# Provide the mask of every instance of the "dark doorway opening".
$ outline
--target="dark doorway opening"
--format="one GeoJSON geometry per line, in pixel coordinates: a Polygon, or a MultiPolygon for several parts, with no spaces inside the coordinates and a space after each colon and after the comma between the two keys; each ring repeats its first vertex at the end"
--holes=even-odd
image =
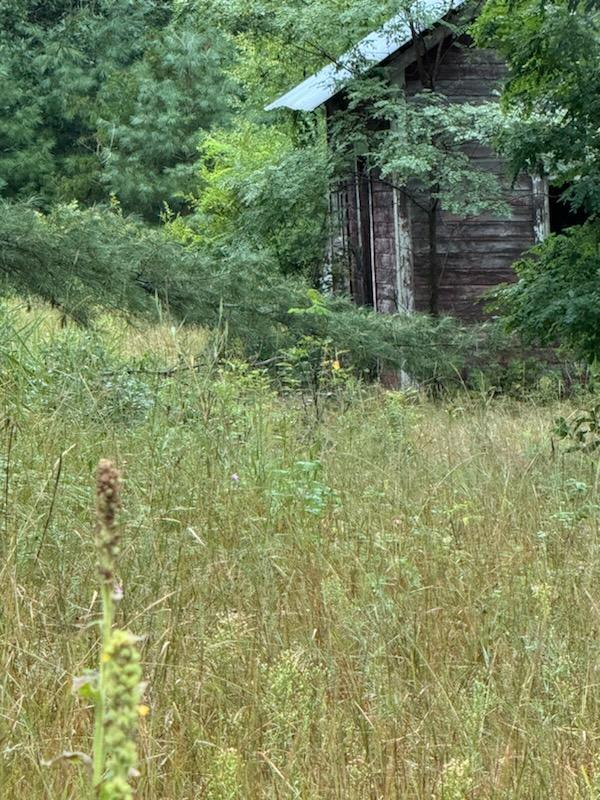
{"type": "Polygon", "coordinates": [[[561,200],[561,196],[568,187],[568,185],[564,185],[560,187],[550,185],[549,190],[549,206],[550,228],[550,233],[561,233],[567,228],[585,223],[588,218],[587,213],[582,209],[573,210],[568,201],[561,200]]]}
{"type": "Polygon", "coordinates": [[[375,307],[373,272],[373,254],[372,250],[373,238],[373,225],[372,192],[371,177],[365,159],[358,157],[357,162],[357,200],[359,216],[358,222],[360,230],[360,251],[357,255],[356,274],[351,288],[353,297],[359,306],[375,307]]]}

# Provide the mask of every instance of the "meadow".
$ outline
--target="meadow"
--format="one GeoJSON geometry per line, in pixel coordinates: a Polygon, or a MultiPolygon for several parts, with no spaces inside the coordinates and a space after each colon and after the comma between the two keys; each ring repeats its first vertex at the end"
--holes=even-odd
{"type": "Polygon", "coordinates": [[[139,800],[331,800],[431,800],[597,800],[600,796],[600,469],[597,458],[566,450],[552,435],[553,420],[573,407],[552,397],[511,399],[463,391],[436,400],[419,391],[391,391],[362,384],[332,367],[326,393],[318,402],[288,381],[277,387],[265,371],[216,357],[203,330],[116,325],[94,332],[62,325],[56,315],[16,309],[4,314],[0,351],[0,794],[4,799],[79,800],[88,796],[82,768],[65,760],[45,765],[63,751],[90,751],[93,720],[89,704],[72,693],[72,679],[97,658],[99,601],[93,542],[94,472],[99,458],[112,457],[123,471],[122,547],[117,570],[125,592],[117,613],[118,624],[140,634],[148,713],[140,722],[139,800]]]}

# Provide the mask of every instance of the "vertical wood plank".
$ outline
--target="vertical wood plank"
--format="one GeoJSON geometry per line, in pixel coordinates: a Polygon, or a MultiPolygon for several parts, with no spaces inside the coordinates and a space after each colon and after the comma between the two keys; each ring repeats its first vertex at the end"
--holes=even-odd
{"type": "Polygon", "coordinates": [[[550,233],[549,187],[547,179],[540,176],[534,176],[531,178],[532,188],[533,226],[535,242],[540,244],[550,233]]]}
{"type": "Polygon", "coordinates": [[[396,280],[396,310],[401,313],[413,313],[415,308],[414,291],[414,271],[412,247],[412,239],[410,221],[410,210],[406,195],[394,185],[393,192],[395,236],[396,280]]]}

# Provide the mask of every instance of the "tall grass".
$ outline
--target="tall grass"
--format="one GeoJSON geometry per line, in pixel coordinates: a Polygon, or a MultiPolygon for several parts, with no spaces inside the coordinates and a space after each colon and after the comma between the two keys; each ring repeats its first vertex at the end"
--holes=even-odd
{"type": "MultiPolygon", "coordinates": [[[[92,707],[72,695],[71,679],[96,657],[99,604],[91,531],[91,476],[99,457],[109,453],[125,473],[119,578],[127,589],[117,611],[117,625],[147,633],[141,645],[149,715],[140,720],[138,797],[147,800],[321,799],[408,798],[416,800],[474,798],[597,800],[600,792],[599,720],[600,638],[600,511],[598,463],[577,453],[564,455],[550,443],[552,420],[565,407],[485,400],[465,394],[435,404],[419,396],[362,388],[352,382],[328,399],[318,420],[295,396],[277,397],[265,376],[238,363],[163,376],[152,373],[163,357],[123,333],[116,348],[113,329],[103,336],[50,326],[34,336],[24,332],[3,347],[0,468],[0,779],[1,797],[68,800],[85,797],[85,776],[65,761],[48,768],[42,763],[63,750],[91,752],[92,707]]],[[[163,336],[183,364],[196,355],[202,339],[183,341],[165,326],[163,336]]]]}

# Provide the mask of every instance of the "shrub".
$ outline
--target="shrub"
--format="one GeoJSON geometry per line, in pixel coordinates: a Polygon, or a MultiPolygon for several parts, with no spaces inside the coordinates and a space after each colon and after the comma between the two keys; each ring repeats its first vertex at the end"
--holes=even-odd
{"type": "Polygon", "coordinates": [[[563,234],[550,237],[530,251],[514,266],[519,278],[517,283],[503,288],[496,293],[494,302],[497,309],[504,313],[508,327],[519,334],[529,343],[548,345],[560,344],[570,349],[579,357],[591,363],[600,357],[600,226],[593,220],[584,225],[572,227],[563,234]]]}

